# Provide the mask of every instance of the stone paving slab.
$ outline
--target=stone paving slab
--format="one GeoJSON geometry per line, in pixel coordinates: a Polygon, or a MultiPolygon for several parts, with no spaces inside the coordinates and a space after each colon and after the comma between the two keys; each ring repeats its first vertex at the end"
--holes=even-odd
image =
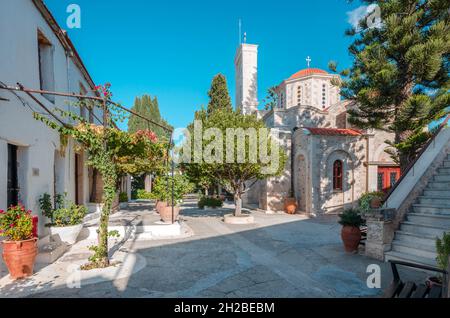
{"type": "MultiPolygon", "coordinates": [[[[335,216],[329,216],[317,219],[308,219],[299,215],[268,215],[258,212],[251,212],[255,219],[255,224],[245,225],[229,225],[222,222],[223,213],[229,213],[230,206],[216,211],[204,211],[196,208],[195,202],[186,202],[182,211],[182,220],[195,232],[192,237],[169,240],[147,241],[127,241],[122,247],[131,254],[141,256],[145,262],[145,266],[127,277],[118,277],[96,283],[85,284],[82,279],[82,288],[70,289],[63,285],[30,294],[30,297],[151,297],[216,297],[220,298],[239,297],[379,297],[382,289],[371,289],[366,286],[368,264],[378,264],[381,269],[382,288],[386,288],[392,279],[390,270],[386,264],[370,259],[361,254],[345,254],[340,237],[340,227],[335,216]]],[[[426,274],[414,271],[401,271],[409,279],[424,279],[426,274]]]]}

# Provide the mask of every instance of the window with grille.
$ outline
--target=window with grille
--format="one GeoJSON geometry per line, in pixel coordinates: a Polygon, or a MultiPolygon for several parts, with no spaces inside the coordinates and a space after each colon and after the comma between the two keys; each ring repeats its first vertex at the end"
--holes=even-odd
{"type": "Polygon", "coordinates": [[[343,162],[339,160],[338,160],[334,162],[333,169],[333,190],[342,191],[343,189],[343,162]]]}

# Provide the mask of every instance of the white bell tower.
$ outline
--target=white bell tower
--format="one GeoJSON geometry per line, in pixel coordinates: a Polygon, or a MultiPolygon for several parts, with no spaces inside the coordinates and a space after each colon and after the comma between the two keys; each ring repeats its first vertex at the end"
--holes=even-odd
{"type": "Polygon", "coordinates": [[[236,94],[236,107],[241,109],[243,114],[251,114],[257,111],[258,106],[257,83],[258,48],[258,45],[249,44],[245,43],[241,43],[237,50],[235,58],[236,94]]]}

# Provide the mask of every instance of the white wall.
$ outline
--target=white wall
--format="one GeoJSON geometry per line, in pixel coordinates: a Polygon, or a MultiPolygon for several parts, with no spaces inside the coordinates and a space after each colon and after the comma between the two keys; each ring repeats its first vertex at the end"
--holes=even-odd
{"type": "MultiPolygon", "coordinates": [[[[52,44],[55,90],[61,92],[79,93],[79,87],[80,81],[87,89],[91,88],[80,71],[71,59],[67,58],[65,50],[60,42],[31,0],[1,0],[0,5],[0,81],[8,85],[15,85],[18,81],[28,88],[40,89],[37,33],[39,29],[52,44]]],[[[45,112],[23,92],[16,93],[24,100],[25,105],[11,92],[0,90],[0,95],[11,101],[0,101],[0,209],[6,209],[6,176],[5,163],[7,159],[6,146],[8,142],[19,146],[19,172],[20,200],[35,214],[40,215],[37,200],[44,192],[53,193],[53,182],[54,156],[55,150],[60,149],[60,139],[58,134],[33,118],[33,111],[45,112]]],[[[74,154],[73,144],[69,144],[65,155],[58,164],[60,179],[69,195],[73,200],[75,191],[74,170],[74,154]]],[[[64,109],[68,109],[66,97],[55,97],[55,105],[50,102],[42,96],[35,95],[40,101],[50,109],[57,107],[64,109]]],[[[40,219],[40,233],[42,233],[44,221],[40,219]]],[[[84,175],[87,179],[87,166],[84,175]]],[[[86,203],[89,196],[85,196],[86,203]]],[[[101,118],[101,112],[97,115],[101,118]]]]}

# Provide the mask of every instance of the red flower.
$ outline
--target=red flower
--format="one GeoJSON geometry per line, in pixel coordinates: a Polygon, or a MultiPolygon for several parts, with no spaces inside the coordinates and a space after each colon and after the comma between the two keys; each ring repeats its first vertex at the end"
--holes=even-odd
{"type": "Polygon", "coordinates": [[[14,223],[12,224],[10,224],[10,228],[12,228],[16,225],[14,223]]]}
{"type": "Polygon", "coordinates": [[[4,210],[0,210],[0,214],[5,214],[5,211],[4,210]]]}

